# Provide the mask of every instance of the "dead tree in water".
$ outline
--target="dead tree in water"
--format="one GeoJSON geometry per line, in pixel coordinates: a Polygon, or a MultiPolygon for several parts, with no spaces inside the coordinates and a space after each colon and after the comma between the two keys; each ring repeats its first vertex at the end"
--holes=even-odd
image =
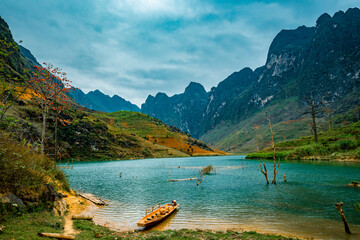
{"type": "Polygon", "coordinates": [[[276,176],[278,172],[280,164],[280,157],[279,159],[277,168],[276,165],[275,148],[274,135],[271,123],[270,113],[268,116],[269,125],[271,134],[272,142],[273,155],[274,165],[274,177],[272,181],[273,184],[276,184],[276,176]]]}
{"type": "Polygon", "coordinates": [[[260,162],[260,169],[263,174],[264,174],[267,184],[269,184],[267,173],[267,171],[265,163],[263,162],[264,169],[263,171],[262,166],[260,162]]]}
{"type": "Polygon", "coordinates": [[[212,172],[216,173],[215,172],[215,167],[214,169],[212,165],[208,165],[210,166],[203,167],[199,172],[199,178],[197,180],[197,186],[204,180],[205,176],[206,175],[210,174],[212,172]]]}
{"type": "Polygon", "coordinates": [[[345,231],[347,234],[351,234],[351,233],[348,223],[344,214],[342,208],[343,203],[341,202],[339,203],[335,203],[335,206],[336,208],[339,212],[343,222],[344,223],[345,231]]]}

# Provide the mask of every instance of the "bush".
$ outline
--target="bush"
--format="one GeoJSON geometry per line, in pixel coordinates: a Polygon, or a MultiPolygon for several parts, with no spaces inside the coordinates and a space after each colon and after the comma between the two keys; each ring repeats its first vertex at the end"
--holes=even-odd
{"type": "Polygon", "coordinates": [[[356,145],[355,141],[351,140],[348,140],[344,139],[342,140],[341,140],[337,142],[341,150],[350,150],[355,148],[356,146],[356,145]]]}
{"type": "Polygon", "coordinates": [[[19,143],[15,141],[5,132],[0,132],[0,184],[2,192],[11,192],[20,198],[25,198],[32,197],[42,191],[44,184],[48,183],[49,179],[59,179],[62,184],[68,188],[68,183],[64,174],[60,171],[54,168],[54,162],[45,157],[43,157],[38,153],[28,147],[23,143],[19,143]]]}
{"type": "Polygon", "coordinates": [[[358,156],[356,157],[360,159],[360,148],[359,146],[356,150],[355,148],[355,155],[358,156]]]}
{"type": "Polygon", "coordinates": [[[345,139],[344,139],[337,141],[337,142],[330,145],[329,148],[333,151],[342,151],[355,149],[357,146],[356,142],[353,140],[345,139]]]}
{"type": "Polygon", "coordinates": [[[5,217],[9,215],[14,216],[19,216],[23,214],[24,212],[24,208],[19,207],[14,205],[10,203],[0,203],[0,222],[4,221],[5,217]]]}
{"type": "Polygon", "coordinates": [[[310,156],[313,155],[313,148],[310,146],[302,146],[304,147],[296,148],[294,154],[300,157],[310,156]]]}

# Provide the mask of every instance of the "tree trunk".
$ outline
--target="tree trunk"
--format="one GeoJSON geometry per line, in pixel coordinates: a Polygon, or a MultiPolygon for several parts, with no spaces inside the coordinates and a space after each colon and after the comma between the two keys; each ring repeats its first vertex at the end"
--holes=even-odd
{"type": "Polygon", "coordinates": [[[47,113],[48,108],[47,104],[44,104],[43,111],[43,119],[42,126],[41,143],[41,154],[43,158],[44,156],[44,149],[46,134],[46,129],[47,113]]]}
{"type": "Polygon", "coordinates": [[[57,138],[58,122],[58,116],[57,112],[55,116],[54,133],[54,159],[55,161],[54,164],[55,169],[57,164],[58,149],[57,142],[57,138]]]}
{"type": "Polygon", "coordinates": [[[351,233],[348,223],[344,214],[342,208],[343,203],[341,202],[339,203],[335,203],[335,206],[336,208],[339,212],[342,220],[344,224],[345,230],[345,231],[347,234],[351,234],[351,233]]]}
{"type": "Polygon", "coordinates": [[[260,168],[262,173],[264,174],[267,184],[269,184],[267,173],[267,171],[265,163],[263,162],[264,169],[263,171],[262,166],[260,162],[260,168]]]}
{"type": "Polygon", "coordinates": [[[63,233],[40,233],[42,232],[38,233],[38,236],[43,237],[51,238],[64,239],[70,240],[75,239],[75,236],[71,235],[67,235],[63,233]]]}
{"type": "Polygon", "coordinates": [[[274,177],[272,181],[273,184],[276,184],[276,176],[279,169],[280,161],[280,160],[279,158],[278,167],[276,167],[276,163],[275,150],[274,135],[271,123],[270,113],[268,117],[268,118],[270,130],[272,142],[273,155],[274,165],[274,177]]]}
{"type": "Polygon", "coordinates": [[[312,96],[311,97],[311,113],[313,122],[312,126],[314,133],[314,138],[315,142],[318,142],[318,139],[317,130],[315,117],[316,117],[314,102],[314,100],[312,96]]]}

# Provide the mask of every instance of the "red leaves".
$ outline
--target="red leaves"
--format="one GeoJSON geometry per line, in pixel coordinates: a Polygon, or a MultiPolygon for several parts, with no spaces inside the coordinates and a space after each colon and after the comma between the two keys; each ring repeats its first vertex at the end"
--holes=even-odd
{"type": "Polygon", "coordinates": [[[35,92],[33,96],[35,100],[43,109],[43,111],[47,111],[46,108],[48,108],[56,113],[56,120],[59,120],[63,126],[69,125],[71,124],[70,120],[64,118],[64,112],[71,107],[71,101],[67,95],[65,95],[75,88],[70,84],[71,81],[66,78],[66,73],[61,71],[62,69],[55,67],[49,63],[43,63],[44,66],[34,66],[34,70],[31,78],[29,82],[32,86],[35,92]]]}

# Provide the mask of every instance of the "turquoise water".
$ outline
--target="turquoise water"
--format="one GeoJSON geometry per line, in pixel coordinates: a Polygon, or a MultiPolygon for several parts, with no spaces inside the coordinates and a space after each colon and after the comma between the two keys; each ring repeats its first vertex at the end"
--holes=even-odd
{"type": "MultiPolygon", "coordinates": [[[[159,202],[164,203],[176,199],[181,206],[181,210],[155,228],[164,229],[196,228],[222,230],[234,228],[253,229],[260,231],[274,232],[326,239],[344,239],[345,235],[340,217],[334,206],[334,202],[344,202],[343,209],[353,232],[360,233],[360,212],[355,212],[353,207],[356,202],[360,202],[360,189],[346,186],[351,180],[360,179],[360,164],[351,163],[307,162],[282,161],[278,175],[278,185],[266,184],[265,179],[258,166],[260,161],[252,160],[244,160],[244,156],[224,156],[216,157],[153,159],[101,162],[75,163],[73,169],[67,170],[72,188],[79,191],[92,193],[110,201],[110,205],[95,211],[95,221],[121,230],[136,229],[136,222],[143,217],[146,208],[159,202]],[[189,181],[169,182],[168,179],[180,179],[198,176],[199,168],[212,164],[216,169],[216,174],[208,175],[198,187],[195,181],[189,181]],[[284,172],[289,182],[284,183],[283,177],[284,172]]],[[[266,162],[271,182],[273,162],[266,162]]],[[[360,235],[355,235],[346,239],[360,239],[360,235]]]]}

